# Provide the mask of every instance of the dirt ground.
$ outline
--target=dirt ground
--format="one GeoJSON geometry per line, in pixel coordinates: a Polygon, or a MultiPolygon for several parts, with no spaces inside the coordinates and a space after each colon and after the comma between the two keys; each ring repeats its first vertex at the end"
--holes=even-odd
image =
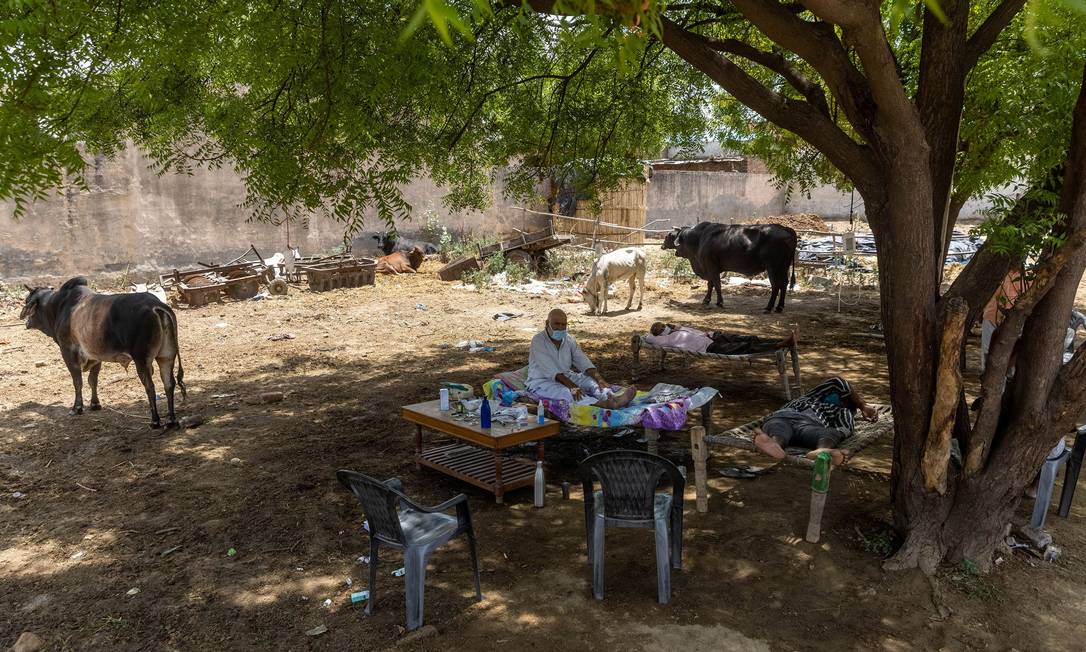
{"type": "MultiPolygon", "coordinates": [[[[524,365],[528,342],[555,304],[570,311],[570,328],[609,380],[630,378],[629,337],[657,319],[722,330],[775,336],[798,327],[805,384],[841,372],[877,402],[887,398],[884,347],[870,327],[878,321],[876,296],[848,292],[840,314],[836,292],[799,288],[782,315],[763,315],[763,289],[727,287],[726,311],[701,307],[702,283],[651,277],[643,310],[592,318],[574,298],[525,295],[501,290],[466,291],[439,281],[432,273],[378,279],[376,286],[315,294],[296,287],[286,299],[223,304],[177,311],[189,397],[179,414],[203,424],[182,430],[149,430],[143,393],[133,371],[107,364],[100,378],[104,410],[69,418],[72,385],[52,340],[16,325],[0,331],[0,650],[26,631],[37,633],[51,650],[489,649],[576,650],[605,649],[844,650],[1086,649],[1086,498],[1080,499],[1067,520],[1050,515],[1048,527],[1065,554],[1054,564],[1007,552],[991,576],[948,567],[933,585],[917,572],[885,573],[879,563],[889,550],[889,440],[865,452],[852,471],[834,474],[820,545],[804,543],[810,475],[794,467],[779,467],[754,480],[725,480],[718,471],[729,463],[765,464],[754,455],[712,451],[709,514],[695,513],[692,488],[686,495],[683,571],[675,572],[671,605],[657,605],[652,535],[642,530],[607,531],[606,600],[593,600],[585,554],[583,507],[579,490],[563,501],[559,488],[585,453],[610,447],[641,447],[636,436],[553,439],[547,446],[548,503],[533,510],[530,489],[509,494],[505,506],[462,482],[413,467],[412,429],[399,417],[399,405],[435,398],[441,379],[479,384],[498,371],[524,365]],[[464,491],[469,497],[480,545],[485,600],[473,603],[466,547],[462,539],[433,555],[426,588],[426,639],[404,634],[403,580],[390,576],[401,560],[386,550],[380,569],[374,616],[349,601],[351,591],[366,588],[367,567],[355,561],[369,550],[358,505],[333,477],[340,467],[402,480],[407,493],[431,505],[464,491]],[[445,346],[466,339],[486,339],[497,351],[473,354],[445,346]],[[286,394],[281,402],[262,403],[256,398],[269,391],[286,394]],[[524,314],[504,323],[491,318],[501,310],[524,314]],[[305,634],[320,624],[328,628],[320,637],[305,634]],[[296,338],[268,341],[283,332],[296,338]]],[[[660,381],[717,387],[722,395],[712,419],[717,430],[744,423],[782,403],[773,367],[681,362],[640,379],[642,389],[660,381]]],[[[688,432],[665,433],[661,452],[689,467],[688,432]]],[[[17,323],[18,301],[0,307],[0,325],[17,323]]],[[[976,340],[972,341],[969,375],[976,380],[976,340]]],[[[611,306],[624,306],[625,287],[611,306]]]]}

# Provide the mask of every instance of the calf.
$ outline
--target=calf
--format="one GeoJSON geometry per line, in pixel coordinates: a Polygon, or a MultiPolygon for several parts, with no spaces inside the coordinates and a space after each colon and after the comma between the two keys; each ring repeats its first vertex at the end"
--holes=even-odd
{"type": "Polygon", "coordinates": [[[377,265],[375,269],[376,273],[391,274],[416,273],[417,269],[421,264],[424,258],[422,251],[417,246],[407,253],[401,252],[395,252],[377,259],[377,265]]]}
{"type": "Polygon", "coordinates": [[[629,279],[630,294],[625,310],[630,309],[638,281],[640,281],[640,290],[638,310],[642,308],[646,267],[646,259],[643,250],[636,248],[624,248],[602,255],[594,262],[591,273],[582,292],[591,314],[606,314],[609,289],[610,284],[629,279]]]}
{"type": "Polygon", "coordinates": [[[383,234],[378,234],[371,236],[377,241],[377,247],[387,255],[397,252],[409,252],[418,247],[424,254],[428,255],[440,253],[440,248],[436,245],[429,242],[404,238],[397,235],[391,235],[387,232],[383,234]]]}
{"type": "Polygon", "coordinates": [[[784,306],[789,266],[792,270],[791,287],[795,286],[795,260],[799,238],[793,229],[777,224],[743,225],[729,225],[707,222],[703,222],[694,227],[677,227],[666,235],[662,248],[675,250],[676,255],[689,259],[694,273],[708,282],[708,291],[702,303],[709,304],[715,287],[717,295],[717,305],[723,307],[720,276],[723,271],[732,271],[749,277],[766,271],[771,285],[771,296],[764,312],[771,312],[779,295],[776,311],[781,312],[784,306]]]}
{"type": "Polygon", "coordinates": [[[69,414],[83,414],[82,375],[86,370],[91,390],[90,410],[101,409],[97,393],[98,377],[102,362],[134,363],[140,380],[145,388],[149,402],[152,428],[161,427],[152,375],[152,363],[157,361],[167,400],[168,410],[167,427],[178,426],[174,408],[174,390],[176,385],[186,395],[179,349],[176,318],[172,309],[152,294],[140,293],[102,295],[90,290],[84,277],[69,279],[57,292],[50,288],[30,288],[19,319],[25,319],[27,329],[38,329],[55,340],[74,383],[75,400],[69,414]],[[175,358],[177,363],[176,384],[173,372],[175,358]]]}

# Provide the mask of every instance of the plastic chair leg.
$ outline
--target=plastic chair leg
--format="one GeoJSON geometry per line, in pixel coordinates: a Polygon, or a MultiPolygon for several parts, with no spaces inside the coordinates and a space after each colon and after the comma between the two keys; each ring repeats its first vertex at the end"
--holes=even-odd
{"type": "Polygon", "coordinates": [[[1080,432],[1076,437],[1072,452],[1067,464],[1060,500],[1058,513],[1060,517],[1067,518],[1070,510],[1084,456],[1086,452],[1086,432],[1080,432]]]}
{"type": "Polygon", "coordinates": [[[657,571],[658,598],[659,604],[666,604],[670,601],[671,547],[669,534],[670,526],[666,519],[657,519],[654,530],[655,534],[657,571]]]}
{"type": "Polygon", "coordinates": [[[590,547],[590,555],[592,559],[593,590],[594,596],[597,600],[602,600],[604,596],[604,552],[605,526],[603,520],[598,518],[594,522],[592,537],[592,543],[590,547]]]}
{"type": "Polygon", "coordinates": [[[468,539],[469,549],[473,571],[476,599],[478,601],[482,599],[480,579],[480,572],[478,560],[476,539],[473,531],[469,529],[466,534],[468,539]]]}
{"type": "Polygon", "coordinates": [[[376,538],[371,537],[370,542],[369,586],[369,597],[366,603],[365,612],[368,616],[373,614],[373,606],[376,601],[376,586],[378,567],[379,544],[376,538]]]}
{"type": "Polygon", "coordinates": [[[407,611],[407,631],[415,630],[422,626],[424,619],[424,604],[426,565],[429,552],[421,548],[409,548],[405,552],[405,596],[407,611]]]}
{"type": "Polygon", "coordinates": [[[1053,448],[1045,462],[1041,467],[1037,491],[1037,496],[1031,518],[1031,526],[1036,529],[1043,529],[1054,489],[1055,480],[1061,464],[1064,460],[1063,454],[1065,447],[1063,439],[1053,448]]]}
{"type": "Polygon", "coordinates": [[[683,516],[681,511],[676,509],[674,515],[669,524],[670,528],[671,548],[671,567],[678,570],[682,570],[683,540],[682,542],[683,516]]]}

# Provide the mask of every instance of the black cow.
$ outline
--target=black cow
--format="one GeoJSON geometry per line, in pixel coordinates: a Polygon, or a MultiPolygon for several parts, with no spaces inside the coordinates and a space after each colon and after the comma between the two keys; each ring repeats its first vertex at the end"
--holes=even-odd
{"type": "Polygon", "coordinates": [[[59,290],[25,287],[29,292],[19,318],[26,319],[26,328],[40,330],[57,342],[74,384],[76,398],[69,414],[83,414],[82,373],[87,370],[91,393],[90,410],[102,408],[96,391],[101,362],[134,363],[140,380],[145,388],[149,402],[152,428],[161,427],[152,375],[152,363],[157,361],[167,400],[169,428],[178,425],[174,408],[175,381],[173,371],[175,358],[177,363],[176,385],[186,397],[183,368],[180,359],[176,316],[170,307],[150,293],[100,295],[89,289],[86,278],[76,277],[63,284],[59,290]]]}
{"type": "Polygon", "coordinates": [[[781,312],[784,306],[789,269],[791,265],[791,289],[795,286],[795,260],[797,252],[798,236],[793,229],[777,224],[745,225],[730,225],[708,222],[703,222],[693,227],[676,227],[666,235],[662,248],[675,250],[677,255],[690,260],[694,273],[708,281],[708,290],[703,303],[708,305],[715,287],[717,295],[717,305],[723,307],[720,276],[726,270],[750,277],[766,271],[772,288],[771,297],[764,311],[771,312],[779,292],[780,298],[775,311],[781,312]]]}
{"type": "Polygon", "coordinates": [[[401,251],[407,253],[411,252],[417,246],[423,253],[427,255],[440,253],[440,248],[436,245],[429,242],[404,238],[398,235],[392,235],[387,232],[383,234],[377,234],[372,236],[377,242],[377,246],[387,255],[391,254],[396,251],[401,251]]]}

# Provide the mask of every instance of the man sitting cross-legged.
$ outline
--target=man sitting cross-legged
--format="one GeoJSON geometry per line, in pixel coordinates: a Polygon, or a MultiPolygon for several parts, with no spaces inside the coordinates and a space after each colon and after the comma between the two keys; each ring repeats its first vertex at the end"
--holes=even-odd
{"type": "Polygon", "coordinates": [[[830,453],[834,466],[846,463],[851,453],[846,449],[838,448],[841,441],[852,434],[854,414],[858,409],[865,420],[874,422],[878,420],[877,408],[865,403],[859,393],[840,377],[833,377],[823,382],[767,417],[760,427],[755,430],[754,444],[758,450],[776,459],[784,459],[786,455],[785,448],[792,447],[813,449],[805,456],[812,459],[820,452],[830,453]]]}
{"type": "Polygon", "coordinates": [[[632,387],[616,395],[567,330],[567,316],[561,309],[554,309],[549,314],[544,329],[532,339],[529,355],[529,371],[526,387],[536,396],[552,400],[564,400],[570,404],[593,405],[608,409],[625,408],[633,399],[637,391],[632,387]]]}
{"type": "Polygon", "coordinates": [[[731,334],[718,331],[710,333],[686,326],[677,326],[656,321],[651,327],[649,335],[643,338],[647,344],[682,349],[697,353],[707,353],[723,355],[739,355],[769,352],[774,350],[791,348],[795,343],[795,333],[783,340],[770,340],[748,335],[731,334]]]}

